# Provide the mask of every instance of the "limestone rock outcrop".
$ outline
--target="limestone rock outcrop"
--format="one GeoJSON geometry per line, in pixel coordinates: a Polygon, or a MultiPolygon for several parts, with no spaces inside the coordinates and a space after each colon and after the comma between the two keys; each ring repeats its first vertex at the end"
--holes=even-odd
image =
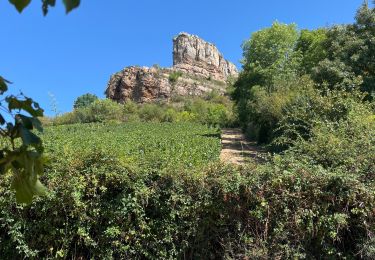
{"type": "Polygon", "coordinates": [[[178,69],[187,73],[191,73],[205,77],[210,77],[216,80],[226,81],[229,76],[236,76],[238,72],[234,64],[224,59],[223,55],[218,50],[216,46],[203,40],[197,36],[185,33],[181,33],[173,39],[173,65],[175,69],[178,69]]]}
{"type": "Polygon", "coordinates": [[[106,91],[106,97],[122,103],[128,100],[132,100],[136,102],[148,102],[168,99],[174,95],[179,96],[186,96],[203,95],[212,91],[223,94],[225,92],[226,82],[229,77],[236,77],[238,73],[235,65],[224,59],[223,56],[213,44],[208,43],[196,36],[185,33],[180,33],[177,37],[173,39],[173,68],[145,67],[139,67],[133,66],[127,67],[111,76],[106,91]]]}

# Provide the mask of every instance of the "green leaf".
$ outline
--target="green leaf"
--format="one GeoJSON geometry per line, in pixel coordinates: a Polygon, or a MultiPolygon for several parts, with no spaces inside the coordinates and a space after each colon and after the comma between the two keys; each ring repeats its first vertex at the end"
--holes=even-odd
{"type": "Polygon", "coordinates": [[[41,175],[43,172],[43,159],[41,158],[39,153],[23,150],[21,152],[16,160],[21,167],[13,168],[14,174],[14,178],[12,183],[12,187],[16,192],[16,199],[18,203],[24,203],[29,204],[32,202],[33,196],[38,195],[43,195],[47,189],[43,185],[38,179],[38,175],[41,175]]]}
{"type": "Polygon", "coordinates": [[[63,0],[66,10],[66,13],[68,13],[75,8],[77,8],[80,4],[80,0],[63,0]]]}
{"type": "Polygon", "coordinates": [[[21,138],[23,142],[23,145],[28,146],[30,145],[37,146],[41,144],[41,140],[38,136],[33,133],[28,129],[22,126],[20,126],[19,129],[19,133],[21,138]]]}
{"type": "Polygon", "coordinates": [[[9,0],[10,3],[14,5],[19,13],[21,13],[23,10],[25,8],[30,4],[31,0],[9,0]]]}
{"type": "Polygon", "coordinates": [[[4,123],[6,122],[4,118],[0,113],[0,125],[6,124],[4,123]]]}
{"type": "MultiPolygon", "coordinates": [[[[21,124],[26,128],[30,130],[33,130],[34,128],[41,132],[43,132],[43,128],[41,123],[39,119],[38,118],[30,117],[20,114],[18,114],[15,116],[17,123],[21,124]]],[[[1,117],[0,119],[0,124],[1,122],[1,117]]]]}
{"type": "Polygon", "coordinates": [[[2,94],[8,90],[8,88],[7,84],[10,84],[10,82],[5,79],[4,78],[0,76],[0,94],[2,94]]]}
{"type": "Polygon", "coordinates": [[[28,98],[24,99],[26,100],[20,100],[14,96],[10,96],[6,98],[6,102],[8,102],[8,108],[10,111],[15,109],[24,110],[34,117],[44,116],[43,115],[44,110],[40,108],[39,104],[35,102],[32,99],[28,98]]]}
{"type": "Polygon", "coordinates": [[[33,179],[29,177],[25,176],[16,175],[13,180],[12,187],[16,192],[16,199],[18,203],[23,203],[30,204],[32,201],[33,197],[37,195],[41,196],[45,193],[46,189],[42,183],[37,179],[33,179]]]}

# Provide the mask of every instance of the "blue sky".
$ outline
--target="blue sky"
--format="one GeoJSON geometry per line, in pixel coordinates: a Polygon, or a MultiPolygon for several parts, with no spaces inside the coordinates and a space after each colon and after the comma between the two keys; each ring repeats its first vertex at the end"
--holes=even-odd
{"type": "Polygon", "coordinates": [[[0,65],[0,75],[14,82],[10,87],[16,92],[20,91],[38,101],[45,110],[47,115],[53,115],[49,92],[55,97],[60,112],[71,111],[75,98],[84,93],[92,93],[102,97],[110,75],[129,65],[150,66],[154,64],[165,66],[172,66],[172,38],[182,31],[198,35],[204,39],[215,44],[227,59],[231,60],[239,67],[242,53],[240,45],[245,40],[249,38],[252,32],[270,26],[274,20],[286,23],[297,23],[299,28],[313,29],[338,23],[353,23],[356,10],[364,0],[270,0],[266,1],[242,0],[176,0],[139,0],[135,1],[125,0],[95,1],[83,0],[79,8],[66,15],[60,0],[55,8],[51,9],[47,17],[43,17],[41,10],[41,1],[33,0],[32,4],[21,15],[6,1],[0,1],[0,32],[1,36],[0,47],[1,58],[0,65]]]}

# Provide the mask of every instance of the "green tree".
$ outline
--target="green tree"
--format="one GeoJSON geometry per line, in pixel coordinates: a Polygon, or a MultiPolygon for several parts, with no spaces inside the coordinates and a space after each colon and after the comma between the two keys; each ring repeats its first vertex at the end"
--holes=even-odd
{"type": "Polygon", "coordinates": [[[88,93],[85,94],[80,96],[75,100],[74,105],[74,109],[76,109],[86,107],[91,104],[95,101],[99,99],[98,98],[96,95],[88,93]]]}
{"type": "Polygon", "coordinates": [[[301,69],[302,73],[310,74],[313,68],[317,66],[319,62],[327,57],[327,52],[325,48],[324,44],[327,38],[326,33],[327,35],[327,29],[321,28],[322,29],[312,30],[313,31],[307,30],[301,30],[300,36],[297,42],[296,50],[302,53],[301,69]]]}
{"type": "Polygon", "coordinates": [[[361,90],[369,93],[369,97],[374,97],[375,91],[375,9],[369,7],[368,3],[364,3],[357,12],[356,18],[356,22],[352,24],[340,26],[335,26],[327,31],[327,39],[325,43],[325,48],[328,55],[326,59],[319,63],[312,75],[317,83],[322,84],[326,83],[331,88],[340,88],[351,89],[359,86],[361,90]]]}
{"type": "Polygon", "coordinates": [[[270,88],[275,78],[295,72],[299,64],[299,58],[294,51],[296,43],[299,37],[299,33],[295,24],[283,24],[275,21],[270,28],[267,28],[254,33],[253,34],[250,39],[243,44],[243,65],[244,71],[256,74],[252,76],[257,79],[256,85],[261,85],[270,88]]]}
{"type": "Polygon", "coordinates": [[[261,134],[256,134],[258,141],[267,141],[270,130],[274,124],[274,118],[270,121],[259,120],[262,116],[257,113],[264,110],[255,107],[260,103],[256,100],[261,97],[265,99],[273,92],[283,89],[288,89],[288,82],[294,82],[299,70],[299,66],[301,61],[301,53],[294,50],[299,37],[299,33],[295,24],[283,24],[275,21],[271,27],[263,29],[252,34],[251,38],[243,44],[243,70],[234,86],[233,97],[236,102],[240,122],[246,127],[253,124],[257,130],[253,131],[261,134]]]}
{"type": "MultiPolygon", "coordinates": [[[[8,89],[9,81],[0,76],[0,94],[3,98],[0,103],[1,110],[0,117],[0,134],[1,138],[0,161],[0,174],[4,174],[11,169],[13,176],[12,187],[16,192],[16,198],[18,202],[25,203],[30,203],[34,195],[42,195],[45,189],[38,178],[43,172],[44,159],[43,154],[43,147],[41,139],[37,136],[34,130],[43,131],[41,123],[38,117],[42,117],[44,112],[36,102],[22,94],[18,96],[10,95],[4,97],[5,94],[8,89]]],[[[20,13],[30,4],[31,0],[9,0],[10,3],[15,6],[20,13]]],[[[63,0],[67,13],[79,6],[80,0],[63,0]]],[[[48,11],[48,7],[55,5],[56,0],[42,0],[42,9],[45,16],[48,11]]]]}

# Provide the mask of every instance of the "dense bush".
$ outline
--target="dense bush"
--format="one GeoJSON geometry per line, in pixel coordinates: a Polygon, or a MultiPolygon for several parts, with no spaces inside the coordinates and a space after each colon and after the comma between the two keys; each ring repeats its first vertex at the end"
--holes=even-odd
{"type": "MultiPolygon", "coordinates": [[[[344,123],[350,123],[347,121],[355,115],[359,117],[358,121],[366,122],[373,112],[374,104],[362,101],[365,96],[363,93],[356,91],[348,93],[342,90],[337,90],[333,91],[327,90],[323,92],[313,88],[311,88],[297,94],[290,102],[283,107],[281,115],[278,119],[277,128],[273,130],[273,140],[272,144],[274,147],[285,148],[292,146],[297,142],[303,140],[308,140],[312,135],[314,127],[330,124],[337,125],[344,123]]],[[[360,128],[360,124],[352,127],[360,128]]],[[[350,137],[347,141],[353,141],[350,137]]],[[[363,136],[367,134],[363,132],[363,136]]],[[[358,134],[357,138],[361,138],[358,134]]]]}
{"type": "Polygon", "coordinates": [[[93,94],[88,93],[83,95],[82,95],[77,98],[74,103],[74,107],[75,109],[80,108],[86,107],[95,101],[99,99],[98,98],[97,96],[93,94]]]}
{"type": "Polygon", "coordinates": [[[149,171],[133,170],[122,160],[97,151],[92,151],[84,155],[67,156],[56,162],[47,169],[49,193],[29,206],[17,206],[14,201],[14,195],[8,190],[9,176],[3,176],[0,188],[3,195],[0,199],[0,254],[6,259],[27,257],[40,258],[53,258],[160,259],[180,258],[189,259],[242,259],[337,258],[374,257],[373,234],[375,227],[373,210],[375,206],[374,182],[364,183],[355,172],[346,172],[337,168],[329,170],[313,164],[306,158],[302,159],[292,154],[282,158],[277,156],[273,163],[259,167],[251,166],[239,170],[221,165],[214,165],[203,171],[168,169],[162,172],[158,170],[149,171]]]}

